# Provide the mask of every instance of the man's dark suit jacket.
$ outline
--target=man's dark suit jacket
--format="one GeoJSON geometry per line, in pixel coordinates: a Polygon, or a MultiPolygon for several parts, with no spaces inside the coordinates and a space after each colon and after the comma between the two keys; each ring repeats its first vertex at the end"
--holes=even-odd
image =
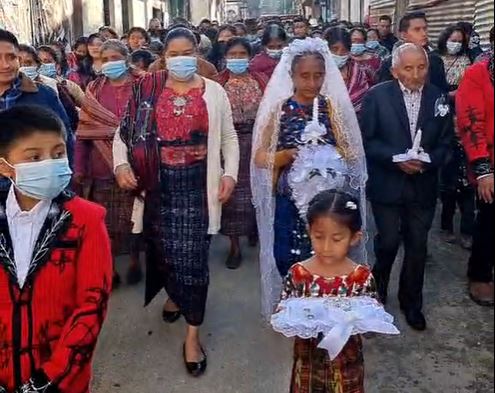
{"type": "Polygon", "coordinates": [[[437,101],[443,94],[438,88],[430,84],[424,87],[417,129],[422,129],[422,140],[421,145],[430,156],[432,164],[425,164],[425,170],[423,174],[409,175],[405,174],[392,159],[394,155],[404,153],[412,147],[412,139],[408,117],[403,94],[397,81],[389,81],[376,86],[367,93],[360,116],[360,123],[367,160],[369,177],[368,184],[368,198],[373,202],[384,204],[397,204],[401,202],[405,182],[409,179],[413,182],[419,203],[425,206],[433,206],[436,202],[438,187],[438,169],[443,166],[450,150],[453,136],[453,127],[452,112],[443,117],[435,115],[437,101]]]}
{"type": "MultiPolygon", "coordinates": [[[[428,52],[429,62],[429,81],[444,92],[449,92],[449,85],[446,78],[446,74],[445,67],[443,61],[440,56],[433,52],[428,52]]],[[[391,72],[392,62],[392,55],[383,62],[379,72],[378,78],[379,82],[392,81],[394,78],[391,72]]]]}

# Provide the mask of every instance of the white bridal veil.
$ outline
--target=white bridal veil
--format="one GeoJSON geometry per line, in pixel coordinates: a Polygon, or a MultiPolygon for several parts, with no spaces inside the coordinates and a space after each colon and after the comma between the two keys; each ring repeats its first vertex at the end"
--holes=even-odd
{"type": "MultiPolygon", "coordinates": [[[[332,57],[326,42],[318,38],[308,38],[304,40],[296,40],[288,47],[284,49],[283,55],[268,85],[259,108],[253,136],[253,161],[251,165],[251,180],[254,202],[256,207],[260,241],[260,258],[262,297],[262,311],[264,318],[269,319],[280,296],[282,280],[276,266],[273,249],[274,245],[274,218],[275,204],[273,188],[273,166],[278,140],[282,104],[294,94],[294,86],[291,76],[292,61],[298,56],[313,53],[320,53],[325,60],[326,76],[320,93],[330,101],[333,131],[346,169],[346,191],[352,191],[360,200],[364,226],[366,230],[366,209],[365,186],[367,175],[365,158],[360,129],[353,106],[341,74],[332,57]],[[267,154],[267,165],[263,168],[256,166],[254,159],[259,149],[263,149],[267,154]]],[[[365,240],[354,252],[352,256],[356,262],[366,263],[365,240]]],[[[316,195],[317,189],[310,187],[306,192],[305,199],[309,200],[316,195]]],[[[313,157],[313,162],[318,159],[313,157]]]]}

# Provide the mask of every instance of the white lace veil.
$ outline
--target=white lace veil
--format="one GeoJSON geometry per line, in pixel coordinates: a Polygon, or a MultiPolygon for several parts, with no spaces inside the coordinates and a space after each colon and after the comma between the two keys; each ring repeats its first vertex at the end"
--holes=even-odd
{"type": "MultiPolygon", "coordinates": [[[[333,115],[332,117],[334,132],[339,131],[340,137],[336,138],[339,146],[343,151],[351,174],[349,185],[359,195],[364,225],[363,230],[366,230],[366,209],[365,186],[367,175],[365,158],[360,129],[347,89],[340,72],[333,59],[326,42],[318,38],[308,38],[304,40],[295,40],[289,47],[285,48],[281,59],[268,85],[260,105],[254,129],[253,142],[253,160],[251,166],[251,181],[254,203],[256,207],[260,241],[260,259],[262,298],[262,313],[265,319],[269,319],[280,296],[282,281],[274,260],[274,217],[275,205],[273,187],[273,166],[278,140],[282,105],[294,94],[294,85],[290,75],[294,58],[304,54],[317,53],[322,55],[325,61],[326,75],[320,94],[328,98],[331,104],[333,115]],[[266,166],[262,169],[255,164],[255,157],[259,149],[263,149],[267,154],[266,166]]],[[[365,239],[352,256],[356,262],[366,263],[365,239]]]]}

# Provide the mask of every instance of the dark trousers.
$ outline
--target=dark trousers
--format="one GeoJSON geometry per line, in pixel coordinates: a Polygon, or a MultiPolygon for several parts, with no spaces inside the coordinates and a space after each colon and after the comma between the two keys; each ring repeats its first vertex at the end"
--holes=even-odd
{"type": "Polygon", "coordinates": [[[399,298],[402,309],[421,309],[423,304],[423,288],[427,249],[428,235],[432,225],[435,213],[435,206],[425,206],[415,201],[413,188],[405,186],[407,190],[400,204],[394,205],[386,205],[372,202],[372,206],[377,232],[375,239],[375,249],[376,261],[373,271],[377,284],[379,294],[386,298],[392,268],[402,241],[404,245],[404,259],[400,279],[399,298]]]}
{"type": "Polygon", "coordinates": [[[472,253],[469,261],[468,276],[471,281],[488,283],[493,281],[493,270],[495,258],[495,244],[493,239],[495,234],[494,211],[494,204],[488,204],[478,200],[478,212],[474,229],[472,253]]]}
{"type": "Polygon", "coordinates": [[[442,205],[441,224],[442,230],[454,232],[454,217],[458,205],[461,215],[461,234],[465,235],[472,236],[473,232],[475,217],[475,190],[471,187],[467,187],[456,191],[444,191],[441,195],[442,205]]]}

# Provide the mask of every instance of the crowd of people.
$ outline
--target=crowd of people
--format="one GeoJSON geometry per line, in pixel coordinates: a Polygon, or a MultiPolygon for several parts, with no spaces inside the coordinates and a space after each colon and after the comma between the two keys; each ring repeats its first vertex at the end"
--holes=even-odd
{"type": "MultiPolygon", "coordinates": [[[[125,284],[136,285],[146,276],[146,305],[165,289],[167,296],[162,312],[164,323],[186,320],[183,359],[188,372],[197,378],[205,373],[208,359],[199,334],[205,317],[209,283],[208,256],[212,235],[221,234],[231,239],[225,267],[237,270],[243,262],[242,237],[250,247],[260,246],[263,312],[269,318],[280,299],[373,296],[386,306],[392,267],[403,243],[404,253],[399,289],[400,306],[410,327],[423,332],[428,326],[423,309],[423,285],[430,233],[439,199],[443,240],[472,251],[468,264],[469,296],[480,305],[493,307],[494,93],[494,31],[490,32],[491,47],[483,50],[473,25],[464,21],[445,28],[436,42],[429,41],[427,16],[418,11],[403,16],[394,35],[390,16],[383,15],[374,27],[340,20],[312,27],[305,18],[253,20],[224,25],[205,19],[197,26],[179,18],[165,29],[159,19],[152,19],[148,30],[134,26],[122,37],[109,25],[76,40],[70,49],[60,42],[35,47],[19,43],[14,34],[0,29],[0,361],[0,393],[88,393],[90,388],[92,355],[105,318],[111,291],[123,283],[113,266],[117,255],[130,255],[125,284]],[[374,256],[366,256],[364,240],[373,220],[375,225],[374,256]],[[461,214],[459,236],[455,228],[457,207],[461,214]],[[369,203],[373,217],[365,217],[369,203]]],[[[365,392],[361,337],[353,335],[335,359],[319,346],[321,339],[296,339],[291,392],[365,392]]]]}

